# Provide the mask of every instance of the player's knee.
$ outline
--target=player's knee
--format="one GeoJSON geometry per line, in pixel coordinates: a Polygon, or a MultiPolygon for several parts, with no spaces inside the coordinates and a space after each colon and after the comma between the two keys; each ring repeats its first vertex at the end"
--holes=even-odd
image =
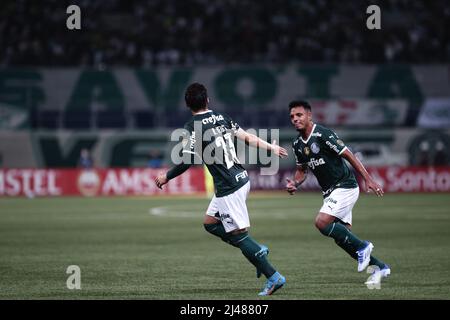
{"type": "Polygon", "coordinates": [[[316,219],[315,224],[316,228],[320,231],[319,232],[326,236],[328,236],[329,232],[329,229],[331,224],[327,221],[320,219],[316,219]]]}
{"type": "Polygon", "coordinates": [[[315,226],[320,232],[320,230],[325,228],[327,224],[327,222],[322,219],[321,220],[318,216],[315,220],[315,226]]]}

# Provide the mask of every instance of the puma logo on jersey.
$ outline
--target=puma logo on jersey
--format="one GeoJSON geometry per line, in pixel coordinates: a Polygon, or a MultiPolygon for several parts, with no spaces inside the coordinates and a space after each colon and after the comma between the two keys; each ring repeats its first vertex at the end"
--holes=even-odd
{"type": "Polygon", "coordinates": [[[202,124],[204,124],[205,125],[209,123],[216,124],[217,121],[224,120],[223,116],[221,115],[216,116],[214,114],[210,116],[210,117],[202,119],[202,124]]]}
{"type": "Polygon", "coordinates": [[[334,152],[339,153],[338,147],[334,144],[330,143],[332,142],[326,141],[326,145],[328,145],[329,146],[331,150],[336,151],[334,152]]]}
{"type": "Polygon", "coordinates": [[[325,164],[325,162],[323,158],[317,159],[313,158],[312,157],[308,163],[307,163],[309,167],[313,170],[318,166],[325,164]]]}

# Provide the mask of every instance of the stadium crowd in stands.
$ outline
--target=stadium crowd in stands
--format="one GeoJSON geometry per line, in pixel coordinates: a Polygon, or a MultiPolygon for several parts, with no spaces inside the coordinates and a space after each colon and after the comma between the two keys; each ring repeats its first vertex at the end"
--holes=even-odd
{"type": "Polygon", "coordinates": [[[92,66],[129,65],[149,67],[157,65],[189,65],[225,63],[278,63],[301,62],[360,63],[441,63],[450,61],[450,7],[446,0],[325,1],[265,0],[156,0],[148,1],[126,0],[82,0],[78,1],[54,0],[39,1],[23,0],[4,0],[1,5],[0,16],[0,66],[92,66]],[[366,28],[366,7],[371,4],[378,4],[382,11],[382,30],[371,31],[366,28]],[[80,31],[70,31],[66,28],[67,6],[74,3],[80,6],[82,14],[80,31]]]}

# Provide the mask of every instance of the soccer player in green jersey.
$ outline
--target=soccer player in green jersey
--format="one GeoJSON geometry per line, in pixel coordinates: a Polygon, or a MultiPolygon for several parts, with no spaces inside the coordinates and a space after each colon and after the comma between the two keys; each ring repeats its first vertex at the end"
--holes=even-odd
{"type": "Polygon", "coordinates": [[[374,181],[363,165],[352,153],[334,131],[313,122],[311,106],[305,101],[292,101],[289,105],[291,123],[300,134],[293,143],[293,149],[296,159],[297,168],[293,180],[287,179],[286,189],[290,194],[294,194],[299,186],[305,181],[308,171],[312,172],[317,179],[322,190],[324,201],[315,221],[315,225],[323,235],[333,238],[337,245],[358,261],[358,272],[362,271],[369,265],[376,266],[373,273],[366,282],[366,284],[375,285],[379,284],[382,278],[387,277],[391,271],[389,266],[371,255],[374,245],[370,242],[361,240],[351,232],[352,220],[352,209],[359,196],[359,188],[354,175],[344,161],[345,158],[363,178],[368,190],[372,190],[377,196],[383,196],[383,191],[380,185],[374,181]]]}
{"type": "Polygon", "coordinates": [[[204,219],[204,227],[206,231],[218,237],[225,242],[240,249],[245,257],[256,267],[258,279],[262,273],[267,279],[263,289],[258,295],[270,295],[283,286],[286,282],[285,278],[267,260],[268,248],[256,242],[249,234],[247,230],[250,226],[246,202],[247,197],[250,190],[250,184],[247,172],[240,163],[235,151],[234,136],[253,146],[268,150],[280,157],[287,157],[287,151],[275,143],[271,144],[241,129],[238,124],[226,115],[208,109],[209,100],[206,89],[202,84],[194,83],[187,88],[185,95],[185,101],[193,116],[184,126],[186,135],[183,140],[183,161],[166,172],[159,175],[155,180],[156,185],[160,188],[170,180],[183,173],[194,163],[205,163],[213,178],[215,190],[215,194],[206,212],[204,219]]]}

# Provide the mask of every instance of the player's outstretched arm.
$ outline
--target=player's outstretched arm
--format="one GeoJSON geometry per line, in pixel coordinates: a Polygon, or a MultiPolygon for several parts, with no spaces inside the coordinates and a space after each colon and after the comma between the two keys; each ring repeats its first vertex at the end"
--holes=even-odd
{"type": "Polygon", "coordinates": [[[182,164],[184,163],[177,165],[168,170],[167,172],[159,174],[155,179],[155,183],[158,188],[162,189],[162,186],[168,183],[168,181],[184,173],[191,165],[189,164],[182,164]]]}
{"type": "Polygon", "coordinates": [[[244,141],[250,145],[255,147],[260,148],[274,152],[278,157],[284,158],[288,156],[287,150],[283,148],[276,144],[276,140],[274,140],[271,144],[261,139],[255,135],[251,134],[240,128],[239,128],[237,132],[236,133],[236,137],[239,139],[244,141]]]}
{"type": "Polygon", "coordinates": [[[364,179],[365,181],[367,191],[372,190],[378,196],[383,196],[384,192],[380,185],[374,181],[374,180],[367,171],[364,166],[358,158],[356,158],[350,150],[347,149],[340,155],[347,160],[364,179]]]}
{"type": "Polygon", "coordinates": [[[298,166],[294,176],[294,180],[292,180],[288,178],[286,179],[287,183],[286,186],[286,190],[289,194],[293,195],[297,190],[300,185],[306,180],[307,174],[307,169],[306,169],[301,166],[298,166]]]}

